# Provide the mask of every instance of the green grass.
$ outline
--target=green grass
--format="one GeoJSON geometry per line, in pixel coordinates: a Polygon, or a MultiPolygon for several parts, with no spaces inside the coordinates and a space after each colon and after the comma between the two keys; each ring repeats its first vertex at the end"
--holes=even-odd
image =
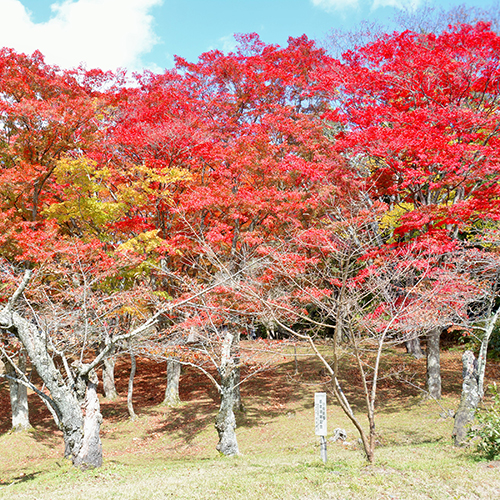
{"type": "MultiPolygon", "coordinates": [[[[217,437],[213,424],[218,404],[210,390],[197,393],[196,397],[176,408],[167,408],[156,404],[136,409],[141,417],[133,422],[128,421],[123,410],[124,401],[102,407],[106,417],[102,429],[105,464],[99,470],[80,471],[62,458],[63,448],[60,434],[45,429],[19,434],[4,433],[0,438],[0,499],[56,500],[61,499],[115,499],[126,500],[179,498],[184,499],[372,499],[500,499],[499,463],[478,461],[469,449],[456,448],[451,445],[452,418],[441,418],[443,410],[432,401],[422,402],[417,393],[391,391],[382,387],[377,422],[379,444],[374,465],[368,465],[359,446],[357,434],[330,397],[328,409],[328,426],[331,434],[336,427],[346,428],[348,436],[347,443],[328,443],[328,463],[324,465],[320,459],[318,438],[314,434],[313,393],[326,387],[318,378],[314,360],[304,360],[300,376],[294,376],[291,364],[287,363],[251,382],[243,391],[247,412],[238,416],[238,441],[242,455],[233,459],[219,456],[215,449],[217,437]]],[[[457,408],[458,396],[449,392],[440,404],[446,409],[457,408]]]]}
{"type": "Polygon", "coordinates": [[[380,448],[377,464],[367,467],[360,453],[330,445],[330,459],[325,466],[318,458],[318,449],[313,449],[309,452],[273,454],[246,455],[233,459],[217,457],[209,459],[146,459],[132,462],[107,460],[103,468],[92,471],[80,471],[63,461],[47,462],[44,467],[11,478],[12,482],[0,488],[0,498],[11,499],[118,499],[161,499],[165,498],[208,499],[224,497],[231,499],[265,498],[286,499],[322,498],[347,499],[381,498],[420,499],[481,498],[496,499],[500,491],[500,480],[498,470],[473,461],[463,452],[458,452],[449,446],[434,443],[408,446],[380,448]]]}

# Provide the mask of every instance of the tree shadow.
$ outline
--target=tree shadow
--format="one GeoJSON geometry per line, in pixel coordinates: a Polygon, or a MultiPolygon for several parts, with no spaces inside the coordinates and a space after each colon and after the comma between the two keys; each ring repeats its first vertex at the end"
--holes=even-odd
{"type": "Polygon", "coordinates": [[[166,418],[157,426],[153,429],[149,430],[147,434],[162,433],[167,433],[169,436],[176,437],[181,440],[186,444],[191,444],[197,436],[201,433],[208,427],[214,425],[215,417],[218,406],[210,399],[191,401],[178,406],[169,408],[166,418]]]}
{"type": "MultiPolygon", "coordinates": [[[[16,484],[20,484],[29,482],[33,480],[43,472],[41,471],[38,471],[25,474],[27,473],[22,473],[14,476],[9,479],[9,483],[8,484],[4,484],[0,483],[0,487],[1,487],[5,488],[16,484]]],[[[7,476],[9,471],[7,471],[6,470],[7,476]]]]}

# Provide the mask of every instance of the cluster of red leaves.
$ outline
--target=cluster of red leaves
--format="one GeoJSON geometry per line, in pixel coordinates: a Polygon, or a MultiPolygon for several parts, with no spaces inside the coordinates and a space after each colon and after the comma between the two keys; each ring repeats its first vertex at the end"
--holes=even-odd
{"type": "MultiPolygon", "coordinates": [[[[500,78],[500,38],[484,24],[456,28],[439,36],[408,32],[386,36],[345,56],[343,63],[332,59],[305,37],[291,38],[286,47],[265,44],[254,34],[239,37],[237,51],[226,55],[216,50],[202,55],[195,64],[178,58],[176,69],[160,75],[144,72],[132,88],[113,86],[121,77],[96,71],[65,71],[46,65],[39,52],[27,57],[5,49],[0,52],[0,209],[0,238],[2,257],[13,263],[29,263],[57,275],[56,267],[77,268],[100,284],[99,293],[122,298],[103,302],[116,312],[126,300],[152,305],[154,292],[179,302],[202,290],[207,290],[196,303],[198,324],[246,323],[253,317],[264,319],[266,307],[290,324],[305,313],[304,305],[335,301],[340,289],[369,287],[370,279],[390,264],[401,270],[411,249],[411,270],[421,278],[426,269],[441,269],[443,261],[431,256],[456,253],[464,241],[500,218],[498,98],[500,78]],[[54,174],[61,160],[83,158],[93,161],[76,184],[54,174]],[[353,257],[347,279],[337,264],[348,254],[353,257]],[[64,218],[48,208],[71,206],[64,218]],[[376,230],[385,217],[384,229],[376,230]]],[[[457,293],[457,282],[451,289],[441,288],[438,296],[451,307],[461,311],[475,287],[457,293]]],[[[388,316],[389,304],[379,303],[367,318],[378,319],[388,316]]],[[[192,319],[194,303],[186,306],[192,319]]],[[[183,324],[177,313],[170,320],[183,324]]]]}

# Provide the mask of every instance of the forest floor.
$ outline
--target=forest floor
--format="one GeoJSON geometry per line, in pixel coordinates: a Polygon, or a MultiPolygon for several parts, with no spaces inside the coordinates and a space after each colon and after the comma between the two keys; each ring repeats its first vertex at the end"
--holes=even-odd
{"type": "MultiPolygon", "coordinates": [[[[134,388],[134,405],[138,418],[132,422],[128,417],[126,399],[129,365],[126,357],[118,362],[116,376],[120,398],[113,402],[101,399],[104,464],[101,469],[80,471],[63,458],[63,441],[46,408],[34,394],[29,395],[31,421],[35,429],[22,433],[10,433],[10,406],[6,383],[0,381],[0,499],[56,500],[61,499],[209,499],[223,497],[227,499],[461,499],[500,499],[500,463],[478,460],[472,449],[452,447],[450,436],[454,422],[448,412],[457,408],[461,389],[461,351],[450,349],[442,352],[443,399],[439,402],[424,399],[419,388],[425,386],[425,359],[415,361],[398,348],[385,355],[378,393],[377,420],[378,443],[375,464],[368,465],[359,445],[357,433],[329,394],[328,421],[329,436],[337,427],[347,430],[347,442],[328,442],[328,463],[320,461],[319,439],[314,433],[314,392],[329,392],[330,381],[317,359],[303,347],[298,350],[298,363],[291,357],[282,358],[247,380],[240,388],[245,410],[237,415],[240,456],[236,458],[220,457],[216,450],[217,438],[214,422],[219,400],[216,390],[202,373],[190,367],[183,370],[180,386],[182,404],[174,408],[162,406],[166,381],[166,365],[139,359],[134,388]]],[[[342,370],[346,391],[356,411],[362,414],[361,382],[354,367],[342,370]]],[[[488,361],[487,383],[500,381],[500,362],[488,361]]]]}

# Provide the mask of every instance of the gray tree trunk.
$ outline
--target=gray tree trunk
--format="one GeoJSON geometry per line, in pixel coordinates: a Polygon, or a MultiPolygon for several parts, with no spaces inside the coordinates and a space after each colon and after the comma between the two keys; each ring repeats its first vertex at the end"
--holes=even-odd
{"type": "Polygon", "coordinates": [[[134,421],[137,417],[134,410],[133,405],[133,387],[134,379],[136,371],[136,360],[135,356],[130,349],[131,369],[129,379],[128,387],[127,400],[127,405],[130,419],[134,421]]]}
{"type": "Polygon", "coordinates": [[[494,314],[487,320],[485,327],[485,331],[481,342],[479,354],[478,359],[478,381],[479,395],[482,400],[484,393],[484,380],[486,367],[487,357],[487,353],[490,339],[497,322],[500,316],[500,308],[498,308],[494,314]]]}
{"type": "MultiPolygon", "coordinates": [[[[29,411],[27,395],[27,387],[18,381],[18,372],[9,359],[3,358],[6,374],[8,376],[12,418],[12,430],[15,432],[26,430],[31,428],[29,417],[29,411]]],[[[26,373],[27,356],[26,352],[23,348],[18,355],[18,362],[17,367],[22,373],[26,373]]]]}
{"type": "Polygon", "coordinates": [[[219,441],[216,448],[219,452],[227,456],[234,456],[239,454],[239,451],[236,436],[236,421],[234,412],[235,378],[236,374],[235,369],[235,361],[232,355],[233,345],[235,338],[231,333],[226,332],[222,348],[221,363],[219,368],[220,376],[220,384],[219,389],[221,397],[221,405],[216,420],[215,426],[219,436],[219,441]]]}
{"type": "Polygon", "coordinates": [[[231,371],[221,378],[221,405],[216,420],[215,426],[218,432],[219,437],[219,441],[216,448],[219,452],[227,456],[231,456],[238,455],[239,453],[235,429],[236,429],[236,421],[234,411],[234,371],[231,371]]]}
{"type": "Polygon", "coordinates": [[[465,351],[462,357],[463,365],[463,382],[461,398],[458,410],[455,415],[455,419],[452,437],[455,445],[461,445],[465,442],[467,434],[467,425],[473,421],[476,409],[481,399],[479,387],[478,364],[472,351],[465,351]]]}
{"type": "Polygon", "coordinates": [[[437,328],[427,335],[427,387],[430,398],[441,399],[441,384],[440,361],[440,339],[441,329],[437,328]]]}
{"type": "Polygon", "coordinates": [[[169,406],[175,406],[179,405],[181,401],[179,394],[179,385],[181,370],[181,365],[178,359],[174,358],[169,358],[167,361],[167,386],[165,392],[165,396],[163,404],[169,406]]]}
{"type": "Polygon", "coordinates": [[[466,351],[463,355],[462,359],[463,363],[463,384],[460,404],[455,416],[455,422],[452,437],[455,445],[460,445],[464,444],[467,434],[467,427],[473,420],[478,406],[484,395],[484,381],[486,365],[488,345],[492,334],[500,315],[500,307],[492,316],[487,319],[484,329],[484,333],[480,347],[479,356],[477,361],[471,351],[466,351]]]}
{"type": "MultiPolygon", "coordinates": [[[[84,417],[80,403],[84,401],[87,391],[87,381],[80,378],[75,384],[66,383],[61,373],[55,365],[53,360],[47,349],[46,334],[30,322],[11,310],[9,305],[0,311],[0,326],[8,329],[17,336],[23,345],[33,365],[50,393],[50,398],[46,399],[55,419],[63,433],[65,445],[65,457],[71,458],[75,465],[78,456],[78,465],[82,467],[97,467],[102,463],[102,450],[94,448],[83,456],[79,455],[85,440],[84,417]]],[[[91,439],[88,443],[89,449],[97,444],[91,439]]]]}
{"type": "Polygon", "coordinates": [[[83,407],[85,413],[84,420],[84,426],[82,443],[81,447],[73,461],[75,465],[85,469],[102,466],[102,446],[100,438],[100,426],[102,422],[102,416],[100,412],[100,406],[97,393],[98,377],[93,369],[89,374],[86,381],[86,386],[85,401],[83,407]]]}
{"type": "Polygon", "coordinates": [[[241,359],[237,358],[235,359],[234,376],[234,392],[233,396],[234,400],[233,403],[233,407],[234,411],[240,412],[244,412],[245,410],[244,406],[242,402],[240,388],[240,366],[239,364],[241,359]]]}
{"type": "Polygon", "coordinates": [[[421,347],[420,338],[416,337],[405,342],[405,346],[408,354],[412,355],[415,359],[420,359],[424,357],[424,354],[421,347]]]}
{"type": "Polygon", "coordinates": [[[106,398],[110,400],[114,400],[118,397],[118,393],[116,389],[114,374],[116,359],[114,355],[111,355],[103,360],[102,376],[103,382],[103,391],[106,398]]]}
{"type": "Polygon", "coordinates": [[[294,362],[295,370],[294,375],[298,375],[299,373],[299,369],[297,353],[297,347],[298,346],[294,345],[294,362]]]}

